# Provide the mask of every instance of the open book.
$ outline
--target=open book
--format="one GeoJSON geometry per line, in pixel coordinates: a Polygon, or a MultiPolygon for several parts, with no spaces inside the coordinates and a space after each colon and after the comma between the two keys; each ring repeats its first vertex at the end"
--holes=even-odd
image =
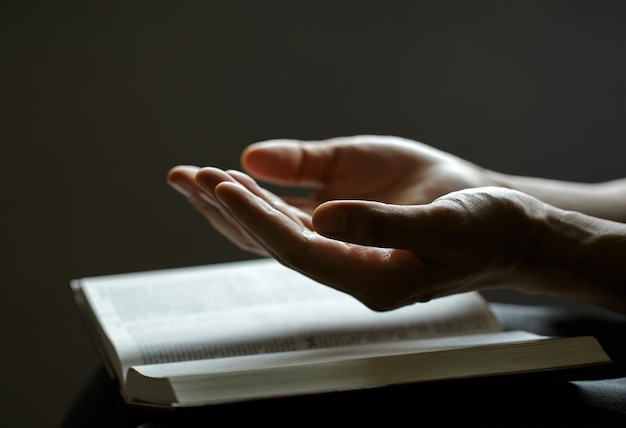
{"type": "Polygon", "coordinates": [[[248,261],[86,278],[72,281],[74,297],[106,365],[119,384],[121,393],[127,402],[155,406],[179,407],[358,389],[419,382],[543,371],[609,363],[610,359],[593,337],[551,338],[524,332],[504,332],[480,293],[459,294],[386,312],[372,311],[350,296],[324,286],[271,260],[248,261]]]}

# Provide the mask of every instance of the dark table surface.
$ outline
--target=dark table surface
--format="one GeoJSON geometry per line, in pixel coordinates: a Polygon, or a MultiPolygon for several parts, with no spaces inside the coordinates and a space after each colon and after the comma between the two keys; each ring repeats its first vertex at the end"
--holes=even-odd
{"type": "Polygon", "coordinates": [[[505,330],[521,329],[541,334],[562,336],[591,335],[596,336],[607,352],[618,364],[613,368],[579,375],[567,374],[554,377],[522,376],[412,385],[359,391],[224,405],[178,412],[138,410],[124,407],[104,368],[97,368],[86,376],[83,388],[77,392],[75,401],[67,412],[64,427],[190,427],[216,425],[239,426],[300,426],[383,423],[387,426],[405,425],[428,426],[626,426],[626,349],[626,317],[611,313],[565,309],[557,307],[511,305],[493,303],[493,308],[505,330]]]}

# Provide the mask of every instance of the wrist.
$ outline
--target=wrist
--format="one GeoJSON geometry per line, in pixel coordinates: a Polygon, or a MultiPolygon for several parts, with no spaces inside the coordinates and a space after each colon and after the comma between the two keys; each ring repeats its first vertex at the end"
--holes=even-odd
{"type": "Polygon", "coordinates": [[[551,296],[593,304],[626,314],[626,235],[626,225],[593,217],[574,211],[565,211],[544,203],[545,210],[533,219],[535,233],[524,263],[526,271],[530,273],[530,286],[528,291],[532,293],[540,291],[551,296]]]}

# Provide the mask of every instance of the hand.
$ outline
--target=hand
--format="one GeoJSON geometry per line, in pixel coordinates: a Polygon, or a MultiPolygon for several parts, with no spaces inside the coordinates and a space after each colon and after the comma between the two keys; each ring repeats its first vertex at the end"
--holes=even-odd
{"type": "MultiPolygon", "coordinates": [[[[255,178],[279,185],[314,187],[318,190],[309,198],[293,198],[283,197],[282,201],[275,196],[265,195],[303,222],[310,221],[303,214],[311,214],[320,203],[336,199],[362,199],[404,205],[428,203],[440,196],[460,189],[498,184],[490,176],[489,172],[461,159],[418,142],[390,136],[355,136],[339,138],[318,142],[303,142],[291,140],[276,140],[253,144],[243,152],[242,161],[244,169],[255,178]]],[[[219,182],[237,180],[230,175],[214,168],[201,169],[190,166],[179,166],[170,171],[168,179],[171,184],[188,197],[190,203],[210,221],[214,227],[242,248],[260,255],[269,255],[230,215],[212,194],[212,190],[219,182]],[[196,178],[204,183],[209,192],[205,192],[199,187],[196,178]]]]}
{"type": "MultiPolygon", "coordinates": [[[[363,200],[344,200],[327,202],[319,206],[312,215],[287,204],[281,199],[261,188],[247,175],[234,171],[228,173],[212,168],[197,171],[196,178],[205,191],[204,201],[211,200],[211,209],[220,211],[219,219],[231,219],[228,229],[234,228],[257,248],[288,266],[320,282],[350,294],[375,310],[386,310],[450,294],[496,286],[510,277],[518,276],[524,266],[525,255],[533,243],[533,213],[541,212],[544,204],[524,194],[500,188],[483,188],[450,193],[427,205],[395,205],[363,200]]],[[[208,218],[215,222],[213,210],[208,218]]]]}
{"type": "Polygon", "coordinates": [[[254,144],[247,148],[242,155],[242,163],[245,171],[258,180],[286,186],[309,186],[319,189],[309,199],[289,199],[294,205],[310,210],[324,201],[338,199],[363,199],[405,205],[431,202],[438,197],[453,191],[496,184],[487,171],[459,158],[415,141],[389,136],[352,136],[317,142],[306,142],[291,140],[275,140],[254,144]]]}
{"type": "Polygon", "coordinates": [[[451,294],[498,286],[512,278],[519,279],[524,273],[526,255],[534,243],[534,215],[544,209],[543,203],[519,192],[498,188],[482,188],[450,193],[429,204],[405,206],[358,200],[329,201],[318,207],[309,221],[303,213],[297,214],[283,203],[275,204],[275,198],[260,193],[251,180],[243,179],[238,183],[225,180],[214,188],[215,196],[255,242],[282,263],[320,282],[350,294],[374,310],[386,310],[451,294]]]}
{"type": "Polygon", "coordinates": [[[620,200],[623,191],[620,182],[599,188],[498,174],[417,142],[393,137],[357,136],[314,143],[280,140],[254,144],[243,152],[243,167],[256,178],[280,185],[317,187],[317,191],[309,198],[281,198],[262,188],[249,176],[241,172],[180,165],[169,172],[168,181],[221,232],[242,248],[277,260],[321,282],[350,294],[375,310],[385,310],[454,293],[502,286],[534,294],[542,294],[590,303],[626,313],[626,304],[623,289],[624,267],[622,257],[626,231],[623,224],[575,212],[579,208],[593,205],[606,206],[608,201],[620,200]]]}

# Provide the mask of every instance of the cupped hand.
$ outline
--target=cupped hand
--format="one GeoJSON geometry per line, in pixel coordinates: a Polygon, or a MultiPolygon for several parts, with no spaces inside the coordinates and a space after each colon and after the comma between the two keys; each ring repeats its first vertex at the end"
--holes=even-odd
{"type": "Polygon", "coordinates": [[[359,199],[406,205],[428,203],[440,196],[456,190],[497,184],[489,176],[489,172],[469,162],[416,141],[390,136],[361,135],[320,141],[272,140],[251,145],[242,153],[242,164],[245,171],[257,180],[287,186],[308,186],[318,189],[309,198],[299,199],[288,198],[289,202],[304,209],[311,210],[324,201],[338,199],[359,199]]]}
{"type": "MultiPolygon", "coordinates": [[[[317,190],[310,196],[303,198],[285,197],[279,198],[256,186],[254,191],[261,194],[304,222],[309,221],[305,213],[311,214],[322,202],[338,199],[368,200],[403,205],[428,203],[440,196],[461,189],[495,184],[488,171],[452,155],[415,141],[391,136],[353,136],[320,141],[274,140],[253,144],[244,151],[241,158],[243,167],[254,178],[274,184],[298,187],[312,187],[317,190]]],[[[168,182],[186,196],[191,204],[208,219],[213,226],[237,245],[245,250],[267,257],[267,251],[256,243],[253,237],[235,221],[215,197],[213,188],[222,181],[251,180],[234,171],[225,172],[215,168],[200,168],[192,166],[179,166],[172,169],[168,176],[168,182]]]]}
{"type": "Polygon", "coordinates": [[[320,282],[352,295],[373,309],[386,310],[451,294],[494,287],[503,287],[533,294],[543,294],[591,303],[623,311],[623,261],[616,250],[623,241],[623,224],[575,212],[590,205],[589,201],[612,201],[621,188],[612,186],[596,199],[591,197],[589,187],[550,181],[510,177],[480,168],[471,163],[418,142],[394,137],[356,136],[316,142],[276,140],[253,144],[242,153],[242,165],[248,173],[190,166],[178,166],[169,171],[168,182],[186,196],[191,204],[222,233],[242,248],[260,255],[273,257],[282,263],[320,282]],[[312,196],[301,198],[279,197],[258,185],[255,179],[286,186],[315,187],[312,196]],[[525,193],[506,188],[521,188],[525,193]]]}
{"type": "Polygon", "coordinates": [[[304,214],[260,194],[245,181],[235,182],[227,180],[214,187],[216,197],[245,231],[270,255],[284,264],[316,280],[353,296],[374,310],[386,310],[451,294],[499,286],[507,279],[523,277],[527,255],[535,243],[536,233],[535,220],[544,209],[543,203],[522,193],[500,188],[480,188],[450,193],[429,204],[421,205],[398,205],[359,200],[343,200],[328,202],[319,206],[309,220],[304,214]]]}
{"type": "Polygon", "coordinates": [[[524,194],[499,188],[478,187],[493,185],[489,172],[461,159],[418,142],[395,137],[355,136],[316,142],[276,140],[250,145],[242,155],[243,168],[253,177],[241,172],[189,166],[174,167],[167,178],[213,226],[241,248],[265,256],[270,256],[314,279],[350,294],[372,308],[384,310],[453,293],[488,287],[516,269],[529,239],[525,231],[529,223],[528,206],[543,206],[540,202],[524,194]],[[254,178],[279,185],[313,187],[317,190],[309,198],[281,198],[258,185],[254,178]]]}
{"type": "Polygon", "coordinates": [[[282,263],[320,282],[349,294],[375,310],[386,310],[446,295],[496,286],[510,277],[519,276],[527,252],[534,242],[534,220],[544,208],[544,204],[528,195],[502,188],[486,187],[449,193],[428,204],[401,205],[367,200],[336,200],[323,203],[311,214],[286,202],[258,185],[252,178],[241,172],[206,168],[179,167],[172,174],[182,175],[175,180],[181,188],[181,178],[188,179],[184,185],[195,186],[189,200],[220,230],[241,246],[259,254],[272,256],[282,263]]]}

